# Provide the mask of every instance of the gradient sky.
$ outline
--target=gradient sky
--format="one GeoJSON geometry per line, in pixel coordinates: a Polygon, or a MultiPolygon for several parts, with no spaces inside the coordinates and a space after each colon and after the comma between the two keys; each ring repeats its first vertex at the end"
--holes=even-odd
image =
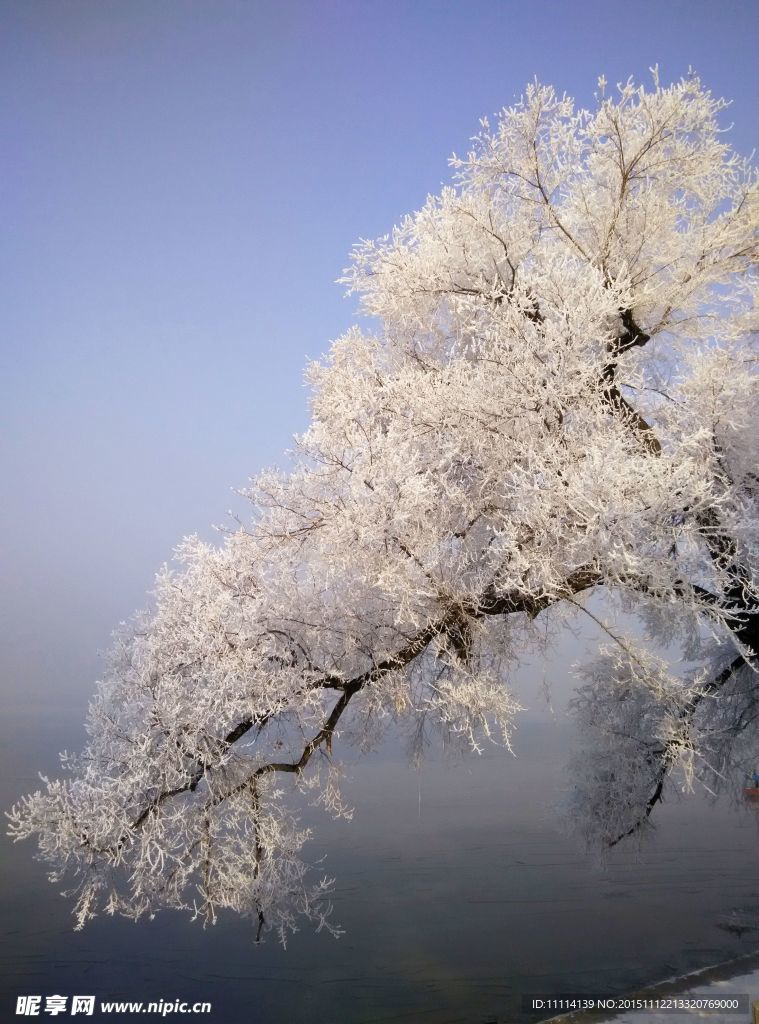
{"type": "Polygon", "coordinates": [[[80,718],[112,626],[142,603],[153,574],[183,533],[210,533],[235,500],[229,489],[276,461],[308,417],[301,370],[354,320],[354,305],[335,284],[354,240],[383,233],[447,179],[448,153],[465,148],[479,117],[512,102],[534,75],[589,104],[600,72],[612,83],[658,63],[665,81],[695,68],[713,92],[732,98],[733,143],[745,153],[757,146],[759,6],[754,0],[501,2],[270,0],[18,0],[0,3],[4,244],[1,251],[2,569],[0,670],[9,707],[66,706],[80,718]]]}

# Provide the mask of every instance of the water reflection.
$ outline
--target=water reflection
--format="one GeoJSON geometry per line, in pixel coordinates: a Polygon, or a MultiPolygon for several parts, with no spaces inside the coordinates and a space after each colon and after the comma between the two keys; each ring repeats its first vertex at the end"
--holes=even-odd
{"type": "MultiPolygon", "coordinates": [[[[641,858],[630,847],[616,853],[601,871],[562,833],[554,813],[572,733],[548,716],[532,715],[523,721],[516,738],[516,759],[500,749],[453,766],[432,755],[419,773],[407,767],[396,741],[352,765],[344,794],[356,808],[354,822],[333,822],[311,808],[304,815],[316,832],[309,853],[336,882],[334,919],[347,930],[342,939],[300,931],[283,951],[273,938],[255,948],[253,927],[228,915],[207,931],[182,916],[168,913],[138,924],[99,918],[82,933],[71,932],[70,907],[45,880],[44,868],[31,860],[31,846],[4,846],[3,1004],[12,1016],[16,994],[85,993],[103,998],[212,1000],[218,1021],[436,1021],[522,1021],[521,993],[565,993],[574,989],[618,993],[752,949],[757,934],[725,924],[747,922],[759,913],[759,883],[755,877],[757,830],[753,809],[691,798],[661,807],[656,835],[641,858]]],[[[54,771],[53,750],[80,745],[79,722],[61,717],[21,718],[6,719],[1,790],[4,807],[33,786],[37,768],[54,771]]]]}

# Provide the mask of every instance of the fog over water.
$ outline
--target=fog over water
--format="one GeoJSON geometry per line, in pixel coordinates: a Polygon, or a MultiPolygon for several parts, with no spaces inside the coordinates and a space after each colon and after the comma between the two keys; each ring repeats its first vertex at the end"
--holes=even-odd
{"type": "MultiPolygon", "coordinates": [[[[521,996],[579,991],[612,995],[754,949],[759,932],[737,936],[724,928],[733,912],[759,915],[759,881],[756,876],[757,823],[754,812],[724,800],[711,804],[703,794],[668,801],[657,813],[655,834],[640,852],[628,846],[599,867],[565,833],[557,807],[567,781],[565,765],[575,737],[563,711],[568,685],[565,667],[578,643],[570,638],[548,664],[554,711],[533,691],[533,710],[523,714],[514,737],[514,755],[492,746],[480,756],[446,757],[434,741],[420,770],[409,766],[402,738],[391,733],[376,751],[360,756],[347,750],[346,799],[356,809],[353,822],[335,821],[306,806],[303,817],[315,832],[305,851],[318,873],[335,877],[333,920],[346,930],[340,939],[304,928],[282,949],[271,934],[256,947],[253,926],[228,914],[208,929],[173,911],[139,923],[100,917],[79,934],[71,930],[70,904],[45,879],[44,866],[33,861],[31,844],[3,845],[3,1004],[11,1014],[17,994],[94,994],[101,998],[211,1000],[216,1021],[299,1021],[522,1021],[521,996]]],[[[3,719],[1,795],[4,807],[34,785],[37,769],[54,770],[49,753],[57,747],[79,747],[82,723],[58,709],[33,713],[20,709],[3,719]]],[[[521,672],[518,690],[540,678],[532,664],[521,672]]]]}

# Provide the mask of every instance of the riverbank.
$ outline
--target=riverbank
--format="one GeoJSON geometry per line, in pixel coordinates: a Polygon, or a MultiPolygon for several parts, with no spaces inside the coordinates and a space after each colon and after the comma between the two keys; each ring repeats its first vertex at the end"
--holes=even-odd
{"type": "MultiPolygon", "coordinates": [[[[759,950],[746,955],[685,975],[668,979],[652,987],[631,994],[631,998],[665,1001],[669,998],[694,999],[705,998],[720,1000],[727,996],[748,995],[749,1005],[759,999],[759,950]]],[[[541,1024],[598,1024],[603,1021],[618,1024],[693,1024],[694,1020],[704,1020],[712,1024],[742,1024],[751,1019],[750,1010],[746,1013],[710,1011],[695,1009],[680,1013],[673,1010],[638,1009],[621,1013],[577,1012],[559,1015],[543,1020],[541,1024]]]]}

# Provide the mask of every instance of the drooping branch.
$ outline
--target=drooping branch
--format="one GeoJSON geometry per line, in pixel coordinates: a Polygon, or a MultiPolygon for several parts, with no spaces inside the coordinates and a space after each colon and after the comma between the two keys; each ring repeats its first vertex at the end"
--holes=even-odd
{"type": "MultiPolygon", "coordinates": [[[[462,616],[470,615],[474,618],[524,613],[533,618],[553,604],[568,596],[575,595],[603,582],[601,574],[592,567],[582,567],[570,576],[553,592],[537,598],[528,593],[516,590],[499,595],[493,584],[485,590],[477,603],[461,608],[454,607],[419,632],[397,652],[379,662],[372,668],[348,680],[338,681],[333,675],[316,681],[309,688],[341,689],[341,694],[320,729],[304,746],[299,758],[289,762],[271,762],[258,766],[250,777],[224,793],[215,795],[211,803],[216,805],[248,786],[252,780],[273,772],[294,773],[302,772],[318,749],[331,743],[338,723],[354,696],[371,683],[390,673],[406,667],[429,647],[436,638],[450,637],[455,645],[462,631],[462,616]]],[[[134,820],[130,831],[137,831],[165,801],[189,791],[194,792],[212,766],[203,761],[193,767],[186,782],[153,797],[134,820]]],[[[228,732],[222,741],[225,749],[242,739],[254,727],[263,728],[273,717],[268,714],[257,719],[244,719],[228,732]]],[[[123,836],[117,845],[122,846],[128,836],[123,836]]]]}
{"type": "MultiPolygon", "coordinates": [[[[217,805],[248,786],[256,779],[274,772],[297,774],[304,771],[316,751],[323,746],[329,749],[338,724],[353,698],[370,683],[378,681],[389,673],[406,667],[427,649],[430,643],[437,638],[451,638],[454,647],[462,631],[462,616],[475,618],[508,615],[522,613],[534,618],[553,604],[604,583],[604,575],[594,566],[583,566],[570,575],[558,588],[540,597],[516,589],[500,595],[494,584],[485,589],[478,601],[466,607],[449,609],[445,614],[420,631],[397,652],[379,662],[372,668],[350,679],[341,680],[331,675],[314,681],[310,688],[338,689],[342,692],[321,727],[305,744],[299,757],[292,761],[269,762],[257,767],[250,776],[227,791],[213,796],[212,805],[217,805]]],[[[152,812],[167,800],[188,791],[195,791],[211,766],[205,762],[194,767],[186,783],[158,795],[150,801],[133,823],[132,830],[138,830],[152,812]]],[[[664,782],[672,763],[669,756],[675,750],[673,742],[656,753],[661,761],[660,777],[644,814],[647,819],[660,799],[664,782]]],[[[255,726],[262,729],[272,719],[270,714],[257,719],[244,719],[225,735],[223,742],[226,748],[241,739],[255,726]]],[[[725,680],[719,677],[688,707],[693,714],[705,694],[715,694],[744,660],[739,657],[725,680]]],[[[716,603],[714,596],[696,586],[708,605],[716,603]]],[[[644,593],[648,590],[640,581],[628,580],[628,584],[644,593]]],[[[610,846],[623,839],[622,834],[610,846]]]]}
{"type": "Polygon", "coordinates": [[[681,749],[688,747],[689,742],[687,736],[690,725],[699,707],[706,698],[716,695],[747,663],[743,656],[738,656],[706,685],[698,690],[686,703],[679,715],[679,735],[670,739],[660,747],[649,752],[647,761],[658,764],[652,783],[651,793],[642,811],[633,824],[626,830],[607,842],[610,849],[641,830],[649,819],[654,809],[662,800],[665,782],[676,762],[681,749]]]}

